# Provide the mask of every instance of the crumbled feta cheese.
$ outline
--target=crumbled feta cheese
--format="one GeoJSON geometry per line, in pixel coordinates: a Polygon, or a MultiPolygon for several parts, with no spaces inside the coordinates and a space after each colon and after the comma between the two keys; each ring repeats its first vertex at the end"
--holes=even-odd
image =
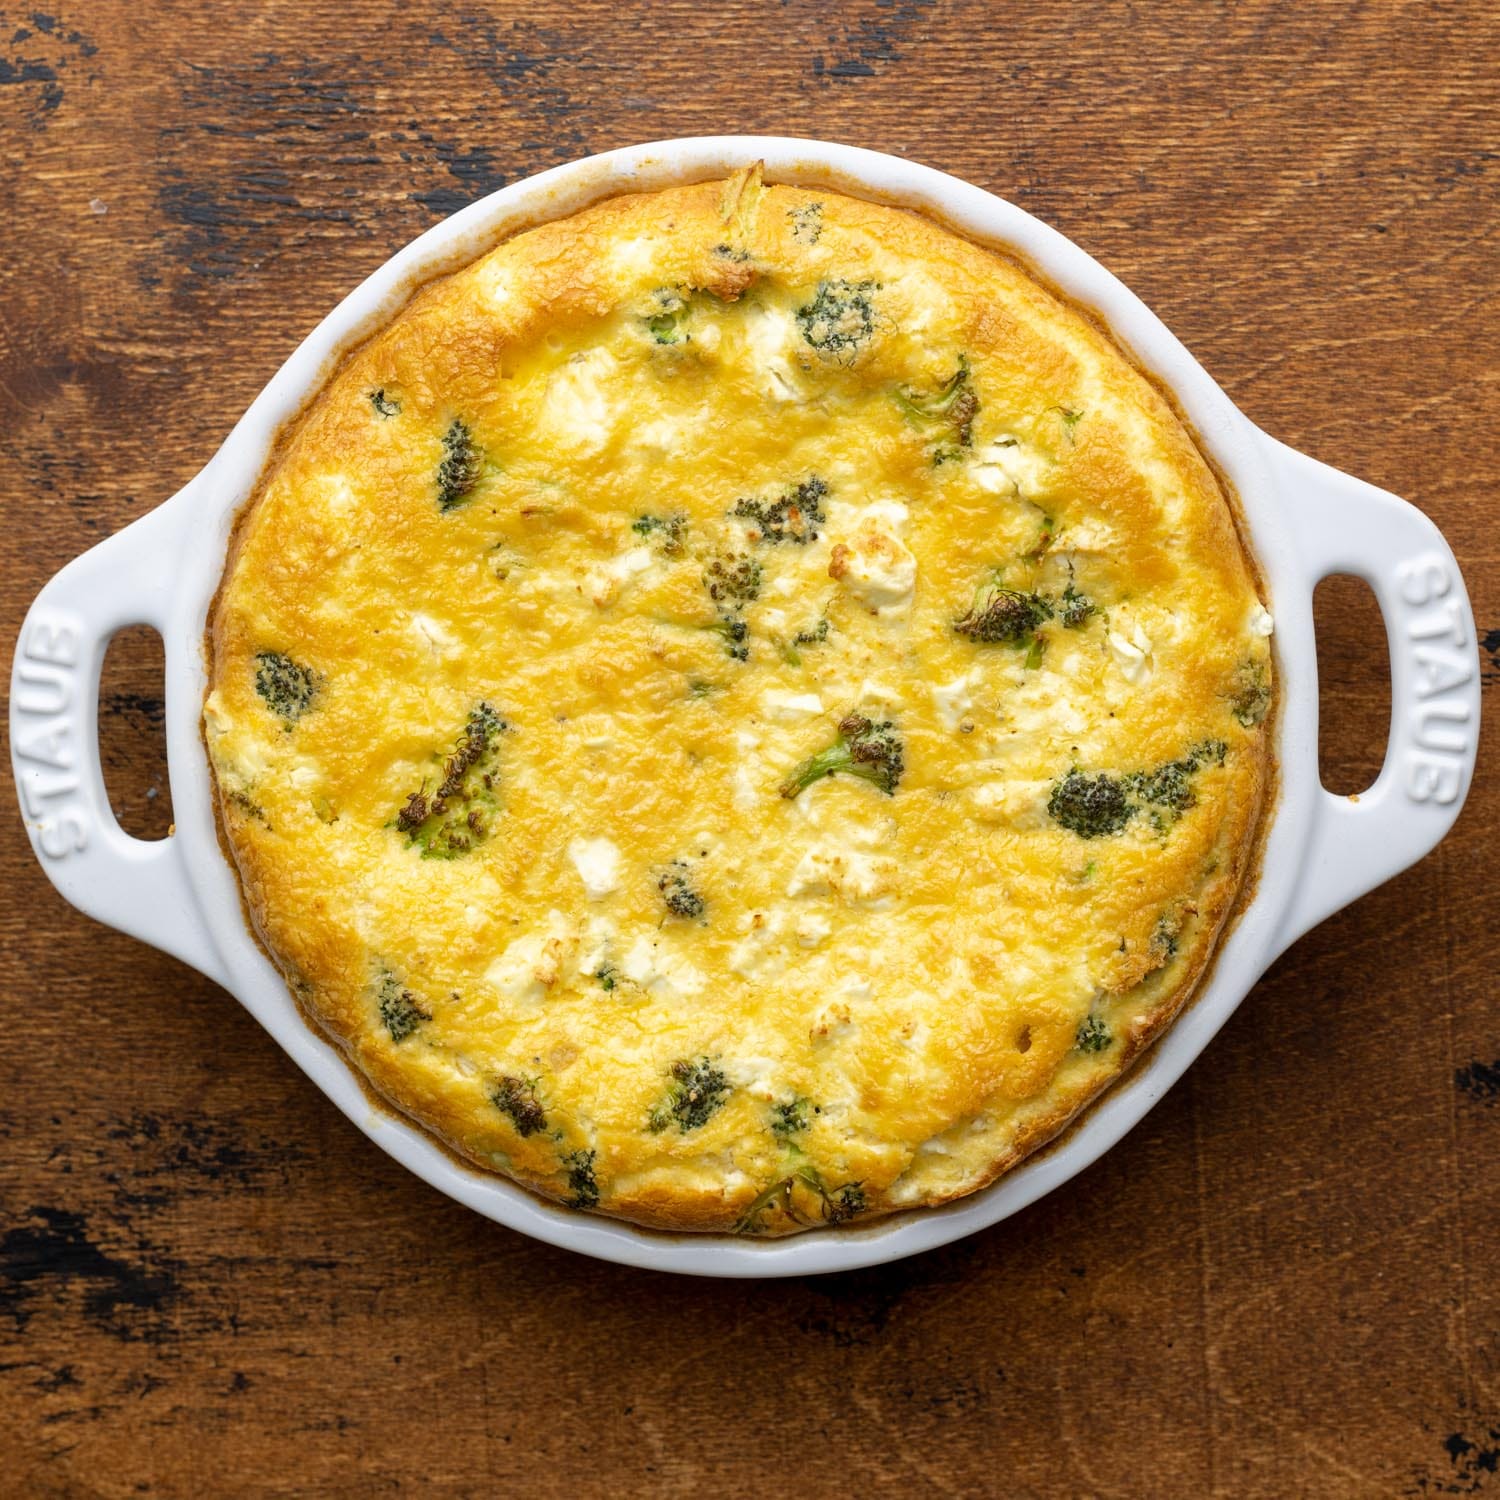
{"type": "Polygon", "coordinates": [[[815,1045],[840,1039],[854,1030],[850,1005],[841,999],[827,1003],[815,1016],[809,1030],[810,1041],[815,1045]]]}
{"type": "Polygon", "coordinates": [[[660,976],[656,961],[656,946],[651,939],[645,936],[639,936],[621,960],[620,969],[626,980],[646,988],[660,976]]]}
{"type": "Polygon", "coordinates": [[[585,918],[576,972],[583,976],[592,977],[608,962],[615,933],[615,925],[609,918],[597,913],[589,913],[585,918]]]}
{"type": "Polygon", "coordinates": [[[510,943],[503,952],[485,971],[485,981],[508,999],[519,1005],[535,1005],[560,978],[573,939],[571,929],[565,917],[555,910],[548,914],[548,930],[526,934],[510,943]]]}
{"type": "Polygon", "coordinates": [[[607,837],[591,838],[573,838],[567,848],[568,857],[575,867],[591,900],[600,900],[619,889],[621,856],[619,848],[607,837]]]}
{"type": "Polygon", "coordinates": [[[785,893],[790,897],[837,895],[848,903],[873,907],[887,901],[895,887],[896,862],[891,858],[835,848],[814,847],[803,854],[789,880],[785,893]]]}
{"type": "Polygon", "coordinates": [[[435,655],[446,658],[456,657],[462,650],[461,642],[439,622],[427,614],[419,612],[411,617],[410,625],[420,642],[435,655]]]}
{"type": "Polygon", "coordinates": [[[733,777],[732,802],[737,811],[748,811],[754,809],[760,801],[758,787],[754,775],[750,767],[741,761],[735,765],[733,777]]]}
{"type": "Polygon", "coordinates": [[[800,917],[796,926],[797,940],[802,947],[810,949],[815,948],[831,934],[831,923],[819,913],[808,913],[800,917]]]}
{"type": "Polygon", "coordinates": [[[890,530],[895,530],[905,525],[910,517],[910,509],[903,501],[892,499],[876,499],[865,506],[861,513],[863,518],[876,525],[882,523],[890,530]]]}
{"type": "Polygon", "coordinates": [[[1119,540],[1117,532],[1099,517],[1086,517],[1079,521],[1068,523],[1062,535],[1060,547],[1054,549],[1073,555],[1084,553],[1106,556],[1114,552],[1118,546],[1119,540]]]}
{"type": "Polygon", "coordinates": [[[877,678],[866,678],[860,683],[856,694],[859,706],[864,710],[878,712],[883,710],[899,708],[904,702],[903,694],[899,689],[877,678]]]}
{"type": "Polygon", "coordinates": [[[759,377],[762,390],[773,401],[786,404],[802,397],[802,383],[792,362],[791,351],[795,346],[798,329],[785,311],[762,305],[747,307],[743,325],[747,351],[759,377]]]}
{"type": "Polygon", "coordinates": [[[909,605],[915,587],[917,567],[915,556],[898,537],[867,515],[846,541],[834,542],[827,571],[847,591],[874,612],[899,610],[909,605]]]}
{"type": "Polygon", "coordinates": [[[737,752],[733,776],[732,802],[737,811],[753,810],[760,803],[759,784],[756,773],[763,771],[763,759],[756,753],[761,742],[759,734],[749,729],[740,729],[734,734],[737,752]]]}
{"type": "Polygon", "coordinates": [[[649,545],[632,548],[603,563],[593,565],[585,573],[584,590],[597,608],[604,608],[613,603],[630,580],[650,569],[656,560],[655,555],[649,545]]]}
{"type": "Polygon", "coordinates": [[[553,374],[542,407],[542,420],[554,439],[582,453],[597,453],[610,438],[621,411],[602,387],[616,368],[616,358],[606,347],[597,346],[575,356],[553,374]]]}
{"type": "Polygon", "coordinates": [[[730,952],[729,965],[731,971],[747,978],[762,978],[776,956],[771,944],[783,924],[779,913],[750,913],[748,930],[730,952]]]}
{"type": "Polygon", "coordinates": [[[682,425],[676,418],[668,415],[660,415],[636,428],[631,435],[633,447],[651,449],[663,455],[674,453],[683,443],[685,436],[682,425]]]}
{"type": "Polygon", "coordinates": [[[1258,602],[1251,614],[1250,625],[1250,634],[1260,637],[1270,637],[1274,630],[1274,620],[1272,614],[1262,606],[1258,602]]]}
{"type": "Polygon", "coordinates": [[[994,494],[1014,492],[1028,498],[1040,492],[1044,487],[1050,465],[1044,456],[1012,437],[1006,436],[984,445],[977,453],[969,469],[973,482],[984,492],[994,494]]]}
{"type": "Polygon", "coordinates": [[[1151,669],[1152,642],[1136,620],[1123,609],[1111,612],[1110,627],[1106,632],[1106,642],[1118,668],[1127,681],[1133,684],[1143,679],[1151,669]]]}
{"type": "Polygon", "coordinates": [[[986,824],[1004,825],[1019,829],[1037,829],[1047,826],[1047,804],[1052,784],[1045,780],[1016,780],[984,783],[968,788],[966,794],[975,817],[986,824]]]}
{"type": "Polygon", "coordinates": [[[666,997],[674,998],[694,995],[702,991],[707,983],[706,976],[689,963],[666,952],[659,942],[643,934],[638,937],[620,961],[620,971],[624,978],[641,988],[666,997]]]}
{"type": "Polygon", "coordinates": [[[822,699],[815,693],[794,693],[776,689],[769,689],[761,694],[760,704],[762,715],[773,722],[781,724],[796,724],[821,715],[824,711],[822,699]]]}
{"type": "Polygon", "coordinates": [[[977,674],[973,670],[946,684],[931,684],[930,691],[934,705],[943,724],[951,732],[957,732],[964,722],[973,705],[971,689],[975,682],[977,674]]]}
{"type": "Polygon", "coordinates": [[[216,689],[205,701],[203,714],[206,731],[211,738],[216,738],[228,732],[233,726],[233,719],[226,711],[219,691],[216,689]]]}
{"type": "Polygon", "coordinates": [[[655,246],[648,237],[634,237],[617,241],[610,247],[609,256],[612,270],[623,279],[650,280],[655,257],[655,246]]]}

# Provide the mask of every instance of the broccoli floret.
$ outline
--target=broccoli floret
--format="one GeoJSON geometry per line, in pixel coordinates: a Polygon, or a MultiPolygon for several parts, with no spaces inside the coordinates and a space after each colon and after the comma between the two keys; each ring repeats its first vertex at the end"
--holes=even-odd
{"type": "Polygon", "coordinates": [[[895,393],[895,399],[909,420],[916,425],[937,432],[940,436],[932,451],[933,463],[942,463],[958,456],[961,451],[972,446],[974,420],[980,409],[978,397],[972,386],[967,358],[961,355],[956,373],[934,392],[923,392],[910,387],[899,387],[895,393]]]}
{"type": "Polygon", "coordinates": [[[831,1225],[847,1222],[867,1208],[867,1200],[862,1181],[849,1182],[830,1191],[816,1169],[810,1165],[803,1165],[789,1175],[771,1184],[754,1199],[735,1226],[735,1233],[758,1233],[764,1215],[778,1203],[783,1212],[796,1223],[806,1225],[812,1222],[797,1205],[796,1190],[800,1185],[816,1196],[822,1220],[831,1225]]]}
{"type": "Polygon", "coordinates": [[[724,639],[726,652],[733,660],[748,660],[748,627],[742,616],[743,608],[759,596],[763,574],[761,564],[753,558],[732,554],[713,558],[702,575],[703,586],[718,607],[718,618],[708,627],[720,633],[724,639]]]}
{"type": "Polygon", "coordinates": [[[1160,918],[1150,941],[1150,951],[1164,964],[1174,958],[1178,951],[1178,940],[1182,924],[1181,914],[1167,913],[1160,918]]]}
{"type": "Polygon", "coordinates": [[[546,1113],[537,1093],[538,1078],[528,1079],[513,1075],[505,1075],[496,1082],[490,1092],[491,1102],[509,1119],[516,1130],[524,1139],[546,1128],[546,1113]]]}
{"type": "Polygon", "coordinates": [[[429,795],[425,786],[412,794],[394,819],[394,826],[405,835],[409,846],[418,846],[424,858],[453,858],[463,854],[487,837],[490,830],[488,815],[495,805],[496,762],[499,738],[510,726],[485,702],[474,708],[452,753],[443,763],[443,777],[436,790],[429,795]]]}
{"type": "Polygon", "coordinates": [[[880,285],[870,280],[855,282],[839,279],[820,283],[812,300],[796,309],[795,316],[805,341],[821,354],[832,357],[853,356],[874,331],[875,321],[873,294],[880,285]]]}
{"type": "Polygon", "coordinates": [[[1054,784],[1048,802],[1048,812],[1054,821],[1083,838],[1093,838],[1118,833],[1124,829],[1135,811],[1122,779],[1103,773],[1088,775],[1075,768],[1054,784]]]}
{"type": "Polygon", "coordinates": [[[467,424],[460,418],[455,418],[444,434],[442,441],[444,453],[437,471],[437,498],[440,511],[448,512],[460,506],[469,498],[483,471],[484,457],[467,424]]]}
{"type": "Polygon", "coordinates": [[[799,666],[803,663],[799,648],[826,643],[830,628],[830,621],[823,616],[814,629],[799,631],[783,649],[783,657],[789,665],[799,666]]]}
{"type": "Polygon", "coordinates": [[[616,988],[619,978],[618,970],[614,966],[607,963],[601,963],[592,976],[604,991],[611,992],[616,988]]]}
{"type": "Polygon", "coordinates": [[[661,1133],[675,1123],[682,1134],[701,1127],[726,1101],[729,1091],[728,1077],[706,1056],[696,1060],[678,1059],[670,1068],[671,1081],[664,1100],[651,1111],[647,1122],[652,1133],[661,1133]]]}
{"type": "Polygon", "coordinates": [[[686,862],[680,859],[673,861],[670,867],[658,877],[657,887],[670,914],[684,918],[695,919],[703,915],[706,905],[703,897],[692,887],[686,862]]]}
{"type": "Polygon", "coordinates": [[[255,689],[257,693],[288,730],[312,707],[320,684],[317,674],[281,652],[261,652],[256,655],[255,689]]]}
{"type": "Polygon", "coordinates": [[[1149,772],[1137,772],[1126,778],[1130,790],[1143,801],[1176,813],[1181,813],[1194,805],[1197,800],[1192,779],[1201,768],[1211,762],[1222,766],[1228,748],[1223,741],[1207,740],[1194,746],[1181,758],[1164,764],[1149,772]]]}
{"type": "Polygon", "coordinates": [[[1127,779],[1131,788],[1142,801],[1180,813],[1194,805],[1196,798],[1191,779],[1198,768],[1198,762],[1190,755],[1181,759],[1163,764],[1153,771],[1137,773],[1127,779]]]}
{"type": "Polygon", "coordinates": [[[779,1102],[772,1108],[771,1131],[779,1140],[784,1140],[807,1129],[809,1124],[809,1111],[814,1108],[809,1100],[799,1096],[787,1101],[779,1102]]]}
{"type": "Polygon", "coordinates": [[[270,824],[264,809],[243,789],[226,787],[223,792],[227,801],[238,808],[248,817],[255,819],[269,828],[270,824]]]}
{"type": "MultiPolygon", "coordinates": [[[[707,628],[720,634],[724,641],[726,654],[732,659],[742,661],[748,660],[749,654],[748,637],[749,633],[747,623],[736,614],[723,613],[707,628]]],[[[708,685],[711,692],[713,685],[708,685]]]]}
{"type": "Polygon", "coordinates": [[[1264,720],[1270,704],[1271,694],[1264,661],[1257,659],[1242,661],[1237,669],[1236,684],[1229,701],[1234,718],[1245,728],[1254,728],[1264,720]]]}
{"type": "Polygon", "coordinates": [[[1228,746],[1220,740],[1205,740],[1193,746],[1184,756],[1148,771],[1137,771],[1118,776],[1106,773],[1086,774],[1075,768],[1053,785],[1047,810],[1055,822],[1086,839],[1120,832],[1143,807],[1153,809],[1150,816],[1158,831],[1165,834],[1171,825],[1168,814],[1178,815],[1194,806],[1197,798],[1192,779],[1207,764],[1224,764],[1228,746]]]}
{"type": "Polygon", "coordinates": [[[776,1181],[759,1193],[736,1222],[734,1232],[738,1234],[754,1234],[760,1231],[762,1218],[779,1199],[783,1212],[799,1223],[803,1221],[793,1205],[792,1195],[797,1179],[794,1175],[776,1181]]]}
{"type": "Polygon", "coordinates": [[[1060,617],[1065,628],[1079,628],[1098,611],[1091,598],[1078,590],[1071,578],[1062,595],[1060,617]]]}
{"type": "Polygon", "coordinates": [[[833,745],[811,756],[795,769],[779,789],[783,798],[793,799],[809,786],[826,776],[842,773],[869,781],[888,795],[893,795],[904,771],[903,741],[891,721],[875,722],[861,714],[849,714],[838,724],[838,737],[833,745]]]}
{"type": "Polygon", "coordinates": [[[733,510],[734,516],[753,521],[759,529],[759,540],[774,543],[790,543],[806,544],[819,539],[819,529],[827,520],[821,503],[828,493],[828,484],[814,474],[795,486],[790,487],[773,503],[747,498],[739,499],[733,510]]]}
{"type": "Polygon", "coordinates": [[[704,570],[703,584],[713,602],[731,608],[742,608],[759,597],[763,575],[762,565],[756,560],[747,556],[731,554],[714,558],[704,570]]]}
{"type": "Polygon", "coordinates": [[[660,288],[653,295],[652,311],[643,319],[655,343],[669,345],[688,340],[690,336],[684,326],[689,309],[689,299],[673,288],[660,288]]]}
{"type": "Polygon", "coordinates": [[[598,1206],[600,1196],[595,1172],[596,1152],[592,1150],[576,1150],[563,1158],[567,1171],[567,1184],[570,1195],[568,1202],[570,1207],[581,1209],[592,1209],[598,1206]]]}
{"type": "Polygon", "coordinates": [[[822,202],[816,201],[801,205],[787,211],[787,216],[792,222],[792,235],[794,240],[801,244],[812,245],[817,243],[821,233],[823,206],[822,202]]]}
{"type": "Polygon", "coordinates": [[[979,585],[969,612],[953,624],[954,631],[976,641],[991,643],[1004,643],[1016,646],[1032,643],[1040,626],[1054,616],[1053,606],[1043,595],[1004,587],[995,576],[979,585]]]}
{"type": "Polygon", "coordinates": [[[1112,1043],[1113,1039],[1109,1028],[1102,1018],[1091,1014],[1079,1025],[1074,1042],[1078,1050],[1088,1053],[1096,1053],[1107,1049],[1112,1043]]]}
{"type": "Polygon", "coordinates": [[[383,419],[388,419],[399,414],[401,409],[400,401],[388,396],[383,388],[369,392],[369,398],[375,412],[383,419]]]}
{"type": "Polygon", "coordinates": [[[861,1182],[851,1182],[824,1195],[823,1216],[831,1226],[847,1222],[865,1210],[867,1205],[866,1196],[861,1182]]]}
{"type": "Polygon", "coordinates": [[[381,978],[378,993],[379,1014],[393,1042],[400,1043],[416,1032],[422,1023],[432,1019],[431,1013],[387,971],[381,978]]]}
{"type": "Polygon", "coordinates": [[[683,537],[688,525],[687,516],[678,513],[666,516],[643,514],[632,525],[632,531],[644,538],[655,538],[664,553],[675,555],[683,550],[683,537]]]}

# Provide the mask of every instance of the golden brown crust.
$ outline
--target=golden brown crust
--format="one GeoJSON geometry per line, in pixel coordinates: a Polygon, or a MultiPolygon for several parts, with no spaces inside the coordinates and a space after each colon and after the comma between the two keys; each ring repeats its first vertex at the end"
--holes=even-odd
{"type": "Polygon", "coordinates": [[[211,625],[206,731],[225,834],[255,927],[305,1007],[376,1091],[464,1157],[551,1196],[662,1229],[774,1233],[950,1200],[989,1182],[1057,1132],[1161,1032],[1192,992],[1245,877],[1268,775],[1269,625],[1219,484],[1168,405],[1093,326],[1007,262],[907,212],[739,176],[612,201],[522,234],[429,288],[348,358],[284,442],[235,535],[211,625]],[[803,757],[865,733],[899,738],[904,762],[893,789],[834,774],[789,799],[778,789],[803,757]]]}

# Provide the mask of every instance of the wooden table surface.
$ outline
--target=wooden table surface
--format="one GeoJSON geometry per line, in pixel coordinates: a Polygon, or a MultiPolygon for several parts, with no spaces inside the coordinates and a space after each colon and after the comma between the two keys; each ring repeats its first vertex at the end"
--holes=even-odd
{"type": "MultiPolygon", "coordinates": [[[[1435,855],[1313,932],[1273,967],[1187,1078],[1123,1144],[1066,1188],[997,1227],[937,1253],[861,1274],[769,1284],[712,1283],[615,1268],[529,1242],[446,1201],[366,1144],[229,996],[184,967],[72,912],[45,883],[12,811],[0,844],[0,1496],[821,1494],[1191,1496],[1500,1495],[1500,885],[1494,869],[1500,786],[1492,731],[1467,812],[1435,855]]],[[[621,143],[728,129],[823,136],[913,156],[995,190],[1076,238],[1156,309],[1255,421],[1295,446],[1411,498],[1439,522],[1463,562],[1482,632],[1488,709],[1500,708],[1500,473],[1496,227],[1500,11],[1457,4],[988,5],[951,0],[537,5],[59,0],[57,13],[0,7],[0,630],[7,659],[30,597],[63,562],[158,503],[194,474],[286,354],[333,303],[400,245],[461,204],[540,168],[621,143]]],[[[1387,651],[1372,600],[1346,581],[1319,593],[1326,780],[1347,791],[1371,780],[1384,742],[1387,651]]],[[[112,797],[127,828],[160,834],[170,818],[162,770],[159,648],[135,631],[111,653],[101,712],[112,797]]]]}

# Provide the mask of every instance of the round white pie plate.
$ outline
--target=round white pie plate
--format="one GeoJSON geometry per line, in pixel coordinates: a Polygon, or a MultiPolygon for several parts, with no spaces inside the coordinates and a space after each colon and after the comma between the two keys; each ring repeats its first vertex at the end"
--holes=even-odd
{"type": "Polygon", "coordinates": [[[344,300],[286,361],[203,470],[174,497],[65,567],[43,588],[22,625],[13,667],[10,724],[14,775],[31,844],[57,890],[82,911],[182,959],[235,994],[318,1086],[371,1139],[432,1186],[499,1223],[547,1242],[620,1263],[695,1274],[741,1277],[817,1274],[883,1263],[946,1243],[1005,1218],[1073,1176],[1121,1138],[1199,1055],[1267,966],[1304,931],[1431,851],[1458,816],[1475,764],[1479,714],[1478,646],[1465,589],[1451,549],[1425,515],[1402,500],[1281,445],[1251,424],[1168,330],[1126,287],[1076,245],[1013,205],[939,171],[871,151],[809,140],[728,136],[669,141],[608,152],[516,183],[458,213],[401,250],[344,300]],[[768,179],[827,186],[926,211],[966,235],[1018,255],[1067,297],[1100,316],[1123,346],[1165,386],[1237,494],[1276,622],[1278,791],[1267,815],[1260,879],[1193,1002],[1137,1065],[1059,1141],[985,1189],[948,1207],[767,1242],[724,1236],[667,1235],[548,1204],[504,1179],[464,1167],[413,1124],[372,1104],[339,1052],[310,1028],[246,926],[235,876],[219,846],[199,722],[205,679],[202,641],[233,518],[250,493],[280,428],[320,386],[339,354],[390,317],[415,285],[474,256],[519,227],[569,213],[607,195],[722,175],[759,159],[768,179]],[[1353,573],[1373,587],[1386,621],[1393,670],[1391,735],[1379,780],[1356,799],[1322,789],[1317,764],[1318,695],[1311,604],[1313,586],[1329,573],[1353,573]],[[110,813],[97,748],[98,677],[109,638],[122,627],[145,623],[165,640],[166,735],[175,830],[158,843],[127,837],[110,813]]]}

